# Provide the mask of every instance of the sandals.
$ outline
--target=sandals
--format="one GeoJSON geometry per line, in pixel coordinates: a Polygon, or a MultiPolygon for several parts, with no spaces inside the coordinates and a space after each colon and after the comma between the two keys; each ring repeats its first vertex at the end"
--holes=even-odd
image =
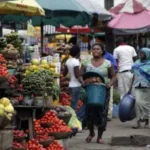
{"type": "Polygon", "coordinates": [[[103,140],[101,139],[97,139],[97,143],[100,144],[104,144],[103,140]]]}
{"type": "Polygon", "coordinates": [[[86,138],[86,142],[89,143],[90,143],[95,136],[95,134],[91,135],[90,135],[86,138]]]}

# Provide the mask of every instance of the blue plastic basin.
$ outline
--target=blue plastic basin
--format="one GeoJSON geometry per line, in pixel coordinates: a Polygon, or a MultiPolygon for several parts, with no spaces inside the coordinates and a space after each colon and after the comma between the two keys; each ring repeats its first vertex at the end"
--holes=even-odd
{"type": "Polygon", "coordinates": [[[126,94],[120,102],[119,105],[119,118],[121,122],[131,121],[132,120],[136,117],[135,108],[135,98],[130,94],[126,94]]]}
{"type": "Polygon", "coordinates": [[[87,104],[90,105],[99,105],[103,106],[105,102],[106,92],[106,88],[104,84],[91,84],[86,87],[87,97],[87,104]]]}

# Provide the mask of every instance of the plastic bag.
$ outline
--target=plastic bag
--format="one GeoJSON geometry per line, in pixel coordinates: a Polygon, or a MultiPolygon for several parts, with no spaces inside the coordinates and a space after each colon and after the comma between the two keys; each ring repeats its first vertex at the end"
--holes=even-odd
{"type": "Polygon", "coordinates": [[[119,106],[115,104],[113,106],[113,117],[116,118],[119,116],[118,113],[119,106]]]}
{"type": "Polygon", "coordinates": [[[72,115],[72,116],[68,124],[69,127],[72,128],[78,128],[78,130],[82,130],[82,125],[80,121],[79,121],[75,112],[70,106],[67,106],[68,109],[72,115]]]}

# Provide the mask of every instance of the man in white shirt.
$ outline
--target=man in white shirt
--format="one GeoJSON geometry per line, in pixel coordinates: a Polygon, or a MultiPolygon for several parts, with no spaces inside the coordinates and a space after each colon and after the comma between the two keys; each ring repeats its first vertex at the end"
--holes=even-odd
{"type": "Polygon", "coordinates": [[[137,55],[135,49],[131,46],[125,44],[124,39],[122,37],[118,37],[116,41],[117,48],[115,48],[114,52],[114,56],[116,59],[118,63],[118,87],[120,91],[121,100],[129,90],[132,82],[133,76],[133,74],[131,72],[131,68],[134,62],[135,59],[136,61],[136,57],[137,55]]]}
{"type": "Polygon", "coordinates": [[[64,73],[64,75],[67,75],[68,72],[70,76],[69,87],[71,92],[72,98],[71,106],[75,111],[78,104],[79,99],[80,101],[80,91],[81,87],[80,78],[80,67],[81,65],[79,60],[80,56],[80,48],[77,46],[73,46],[70,51],[70,56],[71,54],[72,58],[69,58],[66,63],[64,73]]]}

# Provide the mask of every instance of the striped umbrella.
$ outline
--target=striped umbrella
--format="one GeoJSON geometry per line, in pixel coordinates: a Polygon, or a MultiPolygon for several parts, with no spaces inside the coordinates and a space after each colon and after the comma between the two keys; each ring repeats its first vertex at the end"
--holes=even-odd
{"type": "Polygon", "coordinates": [[[150,26],[150,19],[147,18],[150,18],[150,0],[127,0],[127,1],[116,6],[110,9],[110,12],[114,14],[115,14],[114,20],[113,18],[108,24],[108,27],[115,29],[118,32],[120,30],[124,31],[122,32],[133,33],[139,33],[144,31],[148,31],[150,26]]]}

